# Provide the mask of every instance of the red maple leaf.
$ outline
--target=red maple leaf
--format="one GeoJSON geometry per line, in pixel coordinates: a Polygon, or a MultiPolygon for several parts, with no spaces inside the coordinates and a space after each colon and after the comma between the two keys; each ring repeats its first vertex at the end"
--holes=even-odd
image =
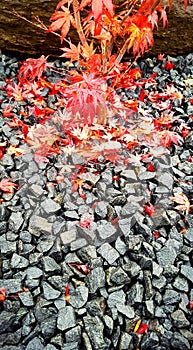
{"type": "Polygon", "coordinates": [[[64,294],[66,302],[69,303],[71,295],[69,292],[70,290],[70,285],[68,284],[67,283],[66,288],[64,294]]]}
{"type": "Polygon", "coordinates": [[[94,17],[95,21],[103,14],[103,11],[104,7],[109,11],[112,16],[113,16],[114,12],[114,6],[112,2],[112,0],[82,0],[82,1],[78,9],[78,10],[82,10],[82,9],[90,4],[91,4],[92,13],[94,17]]]}
{"type": "Polygon", "coordinates": [[[172,68],[175,66],[172,62],[168,60],[169,61],[166,61],[165,69],[168,70],[174,69],[172,68]]]}
{"type": "Polygon", "coordinates": [[[51,16],[50,20],[53,21],[53,22],[48,29],[47,32],[54,32],[60,29],[61,29],[61,41],[63,41],[70,29],[71,22],[73,22],[73,18],[71,14],[70,15],[70,10],[66,7],[62,6],[62,11],[55,11],[55,13],[51,16]]]}
{"type": "Polygon", "coordinates": [[[164,131],[159,132],[159,136],[161,137],[161,143],[164,147],[168,147],[173,143],[177,145],[179,144],[179,141],[183,141],[182,137],[177,133],[172,131],[166,130],[162,130],[164,131]]]}
{"type": "Polygon", "coordinates": [[[70,42],[69,43],[70,48],[62,48],[60,49],[64,51],[64,52],[60,57],[70,58],[71,63],[72,62],[75,61],[79,61],[80,51],[80,42],[77,47],[76,45],[75,45],[70,42]]]}
{"type": "Polygon", "coordinates": [[[0,183],[0,190],[2,190],[4,192],[9,193],[13,193],[14,189],[16,189],[18,185],[18,184],[13,183],[9,178],[5,178],[1,180],[0,183]]]}
{"type": "Polygon", "coordinates": [[[77,270],[78,270],[86,275],[89,273],[89,269],[88,265],[82,264],[70,263],[67,265],[77,268],[77,270]]]}
{"type": "Polygon", "coordinates": [[[4,302],[6,298],[6,294],[7,290],[6,288],[0,288],[0,303],[3,303],[4,302]]]}
{"type": "Polygon", "coordinates": [[[144,323],[140,324],[140,325],[136,333],[139,334],[148,333],[148,325],[146,324],[142,324],[144,323]]]}
{"type": "Polygon", "coordinates": [[[47,59],[43,54],[40,58],[36,59],[29,58],[23,62],[19,70],[18,77],[20,83],[24,83],[30,81],[34,81],[37,77],[38,81],[42,76],[43,71],[45,71],[48,66],[47,59]]]}
{"type": "Polygon", "coordinates": [[[144,207],[144,212],[148,214],[149,216],[153,216],[155,212],[155,207],[153,205],[149,200],[148,202],[144,207]]]}

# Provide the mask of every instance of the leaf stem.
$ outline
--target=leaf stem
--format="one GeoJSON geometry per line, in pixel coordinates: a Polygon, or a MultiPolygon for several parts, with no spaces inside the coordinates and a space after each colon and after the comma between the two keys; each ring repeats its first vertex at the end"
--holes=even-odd
{"type": "Polygon", "coordinates": [[[80,11],[78,10],[79,6],[79,4],[78,0],[73,0],[73,7],[74,15],[77,31],[78,34],[81,42],[84,48],[86,48],[88,51],[89,49],[90,48],[88,44],[84,33],[82,28],[80,16],[80,11]]]}

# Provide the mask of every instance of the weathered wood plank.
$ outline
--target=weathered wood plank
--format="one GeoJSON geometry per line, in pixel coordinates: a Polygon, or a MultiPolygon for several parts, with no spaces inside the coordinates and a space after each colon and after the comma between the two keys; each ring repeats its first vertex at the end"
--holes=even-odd
{"type": "MultiPolygon", "coordinates": [[[[19,19],[12,14],[12,10],[14,9],[21,15],[31,20],[33,19],[33,14],[37,16],[49,27],[49,19],[55,8],[58,0],[4,0],[0,2],[0,48],[3,52],[4,50],[22,53],[29,55],[33,55],[40,56],[40,54],[57,56],[62,53],[58,48],[61,46],[60,39],[52,34],[44,32],[20,19],[19,19]]],[[[169,14],[169,27],[163,31],[161,27],[155,34],[155,44],[153,50],[150,51],[150,54],[167,53],[172,55],[185,54],[193,51],[193,6],[190,6],[187,10],[186,14],[184,14],[183,7],[179,5],[177,0],[174,0],[174,5],[172,10],[169,14]]],[[[77,37],[74,32],[71,32],[72,41],[77,41],[77,37]]]]}

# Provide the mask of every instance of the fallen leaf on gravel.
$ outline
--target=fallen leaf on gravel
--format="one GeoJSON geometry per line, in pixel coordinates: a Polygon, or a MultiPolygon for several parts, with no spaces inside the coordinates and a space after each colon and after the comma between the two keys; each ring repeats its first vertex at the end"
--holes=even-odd
{"type": "Polygon", "coordinates": [[[64,295],[65,297],[66,302],[69,303],[69,302],[71,295],[70,293],[69,295],[70,288],[71,287],[67,284],[64,295]]]}
{"type": "Polygon", "coordinates": [[[16,189],[17,186],[19,186],[11,181],[10,180],[9,178],[5,178],[1,180],[0,183],[0,190],[2,190],[4,192],[8,193],[12,193],[14,189],[16,189]]]}
{"type": "Polygon", "coordinates": [[[84,264],[79,264],[71,263],[68,265],[76,268],[81,272],[82,272],[87,275],[89,271],[89,267],[88,266],[84,264]]]}
{"type": "Polygon", "coordinates": [[[153,216],[155,212],[155,209],[152,203],[150,202],[149,202],[144,206],[144,210],[146,214],[147,213],[149,216],[153,216]]]}
{"type": "Polygon", "coordinates": [[[7,292],[6,288],[0,288],[0,303],[3,303],[5,301],[6,297],[6,292],[7,292]]]}
{"type": "Polygon", "coordinates": [[[14,154],[16,156],[23,155],[21,154],[26,154],[27,152],[27,151],[21,148],[13,146],[12,144],[7,150],[7,154],[12,155],[14,154]]]}
{"type": "Polygon", "coordinates": [[[146,333],[147,335],[148,331],[148,325],[146,324],[141,324],[139,327],[139,328],[136,333],[139,334],[141,334],[146,333]]]}
{"type": "Polygon", "coordinates": [[[186,212],[186,216],[190,211],[190,204],[189,200],[185,194],[183,193],[178,193],[175,195],[176,196],[169,198],[173,201],[179,204],[180,205],[178,205],[174,208],[181,211],[185,211],[186,212]]]}

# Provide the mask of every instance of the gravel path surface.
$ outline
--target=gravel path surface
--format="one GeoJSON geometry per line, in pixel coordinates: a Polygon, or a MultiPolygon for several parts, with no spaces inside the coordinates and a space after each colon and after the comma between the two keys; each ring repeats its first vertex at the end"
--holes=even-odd
{"type": "MultiPolygon", "coordinates": [[[[185,350],[193,348],[193,216],[192,211],[187,215],[175,208],[175,204],[168,198],[183,191],[193,205],[193,53],[185,57],[167,57],[160,60],[156,58],[141,60],[139,64],[145,78],[156,72],[156,90],[151,83],[146,83],[145,90],[160,94],[168,84],[182,93],[183,98],[172,99],[172,108],[176,121],[173,126],[173,131],[180,132],[180,125],[187,124],[189,132],[179,144],[169,147],[169,153],[163,153],[161,148],[149,159],[155,168],[148,170],[146,162],[139,166],[135,163],[116,165],[100,156],[97,163],[90,161],[81,173],[83,166],[81,157],[75,153],[67,156],[70,162],[66,164],[67,154],[49,157],[49,163],[35,162],[32,151],[20,156],[5,153],[0,160],[0,178],[10,178],[20,186],[14,193],[1,193],[0,218],[0,300],[6,299],[0,303],[0,349],[5,350],[115,350],[151,350],[185,350]],[[75,171],[74,165],[78,165],[80,179],[84,181],[84,198],[77,190],[72,191],[71,170],[75,171]],[[149,217],[147,206],[144,213],[144,206],[151,200],[155,207],[155,214],[149,217]],[[58,174],[63,177],[64,181],[56,181],[58,174]],[[166,67],[168,61],[175,66],[166,67]]],[[[16,75],[18,67],[17,58],[0,55],[0,98],[1,102],[0,131],[0,144],[7,143],[14,146],[18,146],[17,132],[6,123],[11,119],[2,115],[4,109],[8,108],[9,102],[5,89],[6,84],[5,80],[16,75]]],[[[140,90],[118,89],[122,100],[139,98],[140,90]]],[[[141,108],[147,113],[157,114],[162,109],[152,100],[146,104],[141,101],[141,108]]],[[[25,109],[25,102],[14,102],[13,112],[19,116],[18,107],[25,109]]],[[[49,96],[48,104],[51,108],[55,97],[49,96]]],[[[113,149],[117,141],[109,140],[109,147],[113,149]]],[[[170,97],[177,91],[170,89],[170,97]]],[[[22,145],[23,149],[28,149],[28,145],[22,145]]],[[[46,88],[42,93],[46,96],[46,88]]],[[[123,157],[127,155],[123,149],[123,157]]]]}

